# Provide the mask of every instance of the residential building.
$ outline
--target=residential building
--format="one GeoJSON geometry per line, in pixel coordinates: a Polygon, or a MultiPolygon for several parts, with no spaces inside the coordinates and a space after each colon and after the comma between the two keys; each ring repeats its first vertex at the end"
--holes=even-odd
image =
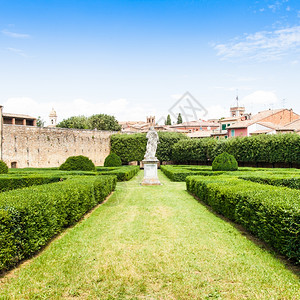
{"type": "Polygon", "coordinates": [[[228,137],[244,136],[248,136],[258,134],[271,134],[275,133],[278,128],[283,126],[300,118],[298,114],[294,113],[292,109],[276,109],[272,110],[271,109],[262,111],[255,115],[254,115],[249,119],[243,119],[243,118],[239,121],[227,127],[227,133],[228,137]]]}

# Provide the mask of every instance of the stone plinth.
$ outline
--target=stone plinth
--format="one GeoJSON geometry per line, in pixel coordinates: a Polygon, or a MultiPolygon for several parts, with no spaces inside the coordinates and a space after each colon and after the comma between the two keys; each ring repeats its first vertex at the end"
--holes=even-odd
{"type": "Polygon", "coordinates": [[[158,160],[156,159],[152,159],[154,160],[144,160],[142,161],[144,166],[144,178],[141,184],[144,185],[161,185],[161,184],[158,178],[157,173],[158,160]]]}

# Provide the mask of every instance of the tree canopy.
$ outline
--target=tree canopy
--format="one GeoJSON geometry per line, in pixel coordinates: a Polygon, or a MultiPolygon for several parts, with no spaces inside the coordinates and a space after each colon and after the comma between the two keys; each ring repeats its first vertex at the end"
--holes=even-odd
{"type": "Polygon", "coordinates": [[[169,114],[168,114],[166,122],[165,120],[165,125],[171,125],[172,123],[171,122],[171,118],[169,114]]]}
{"type": "Polygon", "coordinates": [[[114,116],[112,116],[104,114],[97,114],[89,117],[81,116],[74,116],[64,120],[57,124],[57,127],[64,128],[90,129],[91,130],[95,129],[100,130],[104,130],[119,131],[121,128],[114,116]]]}
{"type": "Polygon", "coordinates": [[[177,124],[182,124],[183,120],[182,119],[181,113],[179,113],[177,119],[177,124]]]}

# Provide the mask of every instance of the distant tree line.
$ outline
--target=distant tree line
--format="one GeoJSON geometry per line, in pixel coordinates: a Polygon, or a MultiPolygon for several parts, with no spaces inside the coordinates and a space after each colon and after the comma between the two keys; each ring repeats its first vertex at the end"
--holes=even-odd
{"type": "Polygon", "coordinates": [[[86,117],[82,115],[78,116],[73,116],[69,118],[62,120],[61,122],[56,125],[56,127],[65,128],[87,129],[94,130],[92,129],[103,130],[117,131],[121,130],[121,126],[118,123],[114,116],[112,116],[105,114],[96,114],[89,117],[86,117]]]}

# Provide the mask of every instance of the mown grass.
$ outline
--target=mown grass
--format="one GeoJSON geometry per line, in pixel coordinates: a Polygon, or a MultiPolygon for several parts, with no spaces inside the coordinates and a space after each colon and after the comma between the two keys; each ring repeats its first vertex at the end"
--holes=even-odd
{"type": "Polygon", "coordinates": [[[163,174],[159,173],[160,179],[163,185],[150,187],[140,186],[143,174],[141,171],[132,181],[118,183],[116,191],[107,202],[100,206],[81,222],[74,227],[66,231],[62,237],[52,242],[41,254],[1,279],[0,288],[0,299],[59,299],[63,298],[92,299],[300,299],[300,282],[296,275],[290,271],[276,258],[266,250],[256,245],[232,225],[212,213],[185,191],[185,182],[170,182],[163,174]]]}

